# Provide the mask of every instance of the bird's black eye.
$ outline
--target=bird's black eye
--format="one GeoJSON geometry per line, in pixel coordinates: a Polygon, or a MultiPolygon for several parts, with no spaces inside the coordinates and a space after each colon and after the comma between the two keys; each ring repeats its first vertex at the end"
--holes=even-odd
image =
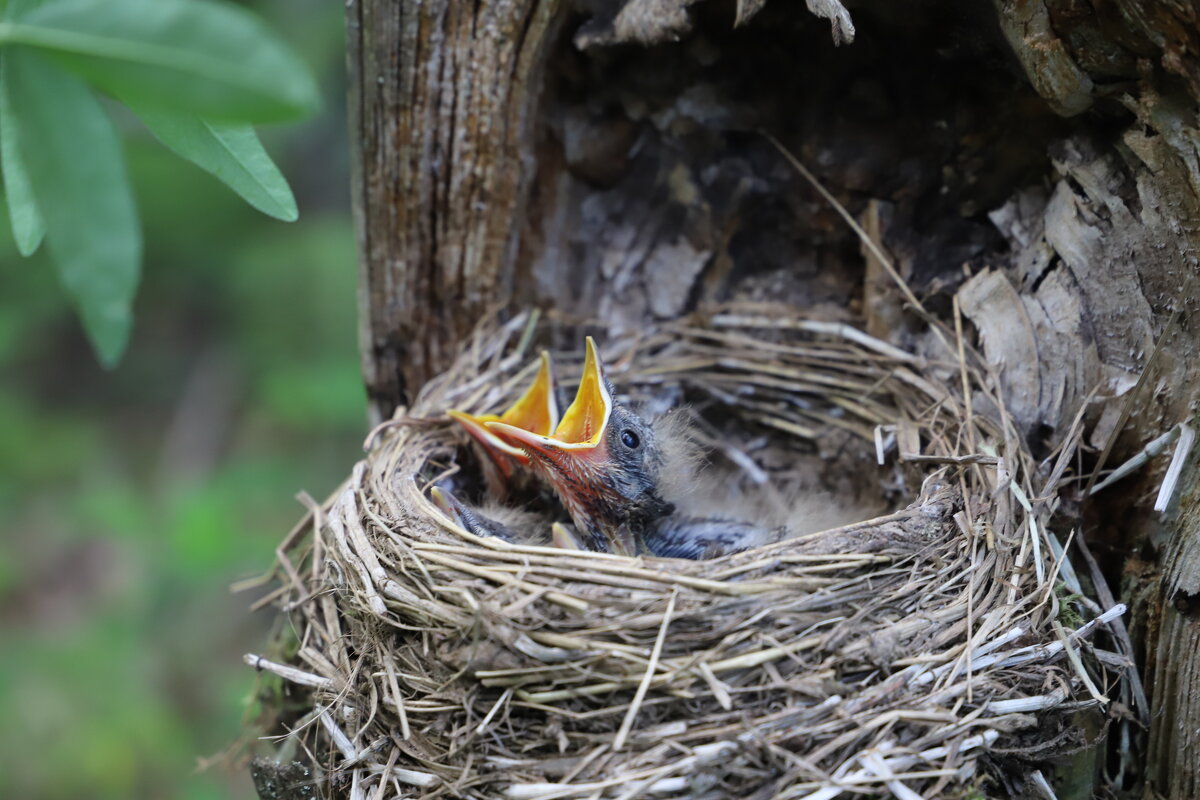
{"type": "Polygon", "coordinates": [[[630,449],[635,449],[639,446],[640,442],[639,438],[636,433],[631,430],[627,429],[621,432],[621,441],[624,446],[630,449]]]}

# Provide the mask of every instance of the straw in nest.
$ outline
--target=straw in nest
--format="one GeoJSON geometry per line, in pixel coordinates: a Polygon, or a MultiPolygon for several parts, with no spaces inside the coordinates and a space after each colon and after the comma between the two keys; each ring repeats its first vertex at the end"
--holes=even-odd
{"type": "MultiPolygon", "coordinates": [[[[504,798],[767,797],[825,800],[839,795],[925,797],[960,794],[999,770],[996,754],[1037,759],[1075,742],[1067,715],[1107,703],[1114,679],[1100,664],[1121,662],[1088,642],[1089,635],[1124,611],[1089,601],[1054,530],[1069,530],[1069,521],[1053,518],[1078,431],[1045,463],[1033,462],[981,363],[952,331],[945,362],[924,361],[846,325],[808,320],[786,309],[741,306],[693,316],[608,348],[615,383],[636,396],[717,399],[731,441],[770,432],[781,447],[803,447],[832,429],[859,442],[849,468],[866,475],[875,469],[908,494],[895,513],[712,560],[688,562],[566,551],[474,537],[441,514],[428,498],[428,486],[458,466],[464,443],[443,410],[492,411],[511,401],[531,375],[530,324],[524,316],[475,336],[454,366],[368,438],[367,456],[328,503],[316,505],[279,549],[279,587],[263,601],[276,603],[287,620],[273,657],[245,657],[276,684],[265,725],[283,738],[279,757],[313,776],[297,782],[354,798],[399,796],[504,798]]],[[[580,360],[567,352],[555,360],[578,377],[580,360]]]]}

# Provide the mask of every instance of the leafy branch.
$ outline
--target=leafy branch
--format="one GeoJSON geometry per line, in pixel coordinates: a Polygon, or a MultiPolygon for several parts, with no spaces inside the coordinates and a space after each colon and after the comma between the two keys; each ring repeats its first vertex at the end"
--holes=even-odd
{"type": "Polygon", "coordinates": [[[74,302],[100,361],[108,367],[117,363],[127,343],[132,322],[131,306],[139,278],[142,246],[141,232],[119,137],[97,93],[126,105],[166,147],[216,176],[259,211],[288,222],[299,215],[289,186],[262,146],[251,125],[297,118],[313,111],[318,103],[316,86],[304,63],[254,16],[241,8],[210,0],[9,0],[0,16],[0,162],[15,240],[22,255],[32,255],[44,241],[61,281],[74,302]]]}

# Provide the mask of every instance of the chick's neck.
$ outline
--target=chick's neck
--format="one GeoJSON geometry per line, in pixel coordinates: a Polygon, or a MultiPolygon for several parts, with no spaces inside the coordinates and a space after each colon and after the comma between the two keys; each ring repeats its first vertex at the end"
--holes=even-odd
{"type": "Polygon", "coordinates": [[[583,535],[589,549],[604,552],[623,552],[629,556],[645,552],[644,537],[675,511],[675,506],[662,498],[653,486],[629,498],[621,485],[628,486],[629,480],[622,480],[618,472],[622,468],[607,457],[574,465],[576,469],[562,469],[546,464],[539,464],[554,486],[576,527],[583,535]]]}

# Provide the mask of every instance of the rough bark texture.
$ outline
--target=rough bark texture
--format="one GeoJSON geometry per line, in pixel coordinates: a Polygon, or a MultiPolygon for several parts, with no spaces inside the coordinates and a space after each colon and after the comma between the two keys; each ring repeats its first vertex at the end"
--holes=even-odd
{"type": "MultiPolygon", "coordinates": [[[[1119,434],[1110,467],[1174,424],[1194,418],[1200,383],[1196,357],[1200,343],[1195,314],[1197,257],[1200,252],[1200,134],[1195,111],[1200,92],[1200,14],[1192,3],[1105,2],[998,3],[1002,21],[1013,47],[1032,81],[1061,114],[1119,104],[1129,116],[1109,112],[1109,127],[1098,113],[1077,118],[1079,134],[1054,150],[1057,180],[1045,202],[1035,198],[1008,218],[1020,221],[1008,231],[1018,267],[1009,276],[1019,285],[1039,347],[1039,377],[1029,380],[1027,397],[1040,389],[1036,421],[1059,424],[1099,378],[1102,391],[1121,400],[1108,403],[1090,433],[1097,450],[1119,434]],[[1114,429],[1126,402],[1134,410],[1124,432],[1114,429]],[[1161,351],[1153,366],[1146,363],[1157,341],[1161,351]]],[[[1134,789],[1144,777],[1146,788],[1167,799],[1200,795],[1200,503],[1193,458],[1175,502],[1161,519],[1149,509],[1166,465],[1163,458],[1147,474],[1098,498],[1089,537],[1107,558],[1110,569],[1123,571],[1124,599],[1133,606],[1131,626],[1151,700],[1148,742],[1131,726],[1116,744],[1148,752],[1146,774],[1137,775],[1138,758],[1130,758],[1121,773],[1125,788],[1134,789]]],[[[1000,362],[1003,348],[991,348],[1000,362]]]]}
{"type": "Polygon", "coordinates": [[[350,121],[354,153],[354,203],[361,260],[361,343],[365,379],[375,413],[386,413],[445,365],[451,352],[481,314],[509,298],[526,185],[531,177],[530,154],[535,132],[531,113],[537,98],[557,4],[554,0],[498,0],[490,2],[351,0],[347,4],[348,69],[350,78],[350,121]]]}
{"type": "MultiPolygon", "coordinates": [[[[872,332],[933,352],[876,261],[864,258],[857,239],[759,131],[767,131],[798,155],[883,244],[928,309],[949,319],[955,298],[1028,437],[1049,454],[1085,402],[1085,441],[1110,469],[1174,424],[1192,418],[1200,386],[1195,288],[1200,236],[1200,11],[1184,0],[933,0],[850,4],[699,0],[496,0],[351,0],[347,8],[353,139],[357,147],[355,200],[362,261],[362,360],[374,411],[382,418],[440,368],[479,316],[495,306],[532,304],[634,330],[646,319],[675,317],[709,301],[740,297],[780,300],[812,308],[816,316],[865,319],[872,332]]],[[[1133,608],[1130,627],[1153,707],[1128,709],[1149,726],[1119,725],[1114,744],[1149,756],[1109,760],[1119,788],[1200,798],[1200,500],[1189,469],[1178,499],[1161,519],[1149,510],[1166,465],[1155,460],[1148,469],[1081,505],[1101,566],[1133,608]]]]}

